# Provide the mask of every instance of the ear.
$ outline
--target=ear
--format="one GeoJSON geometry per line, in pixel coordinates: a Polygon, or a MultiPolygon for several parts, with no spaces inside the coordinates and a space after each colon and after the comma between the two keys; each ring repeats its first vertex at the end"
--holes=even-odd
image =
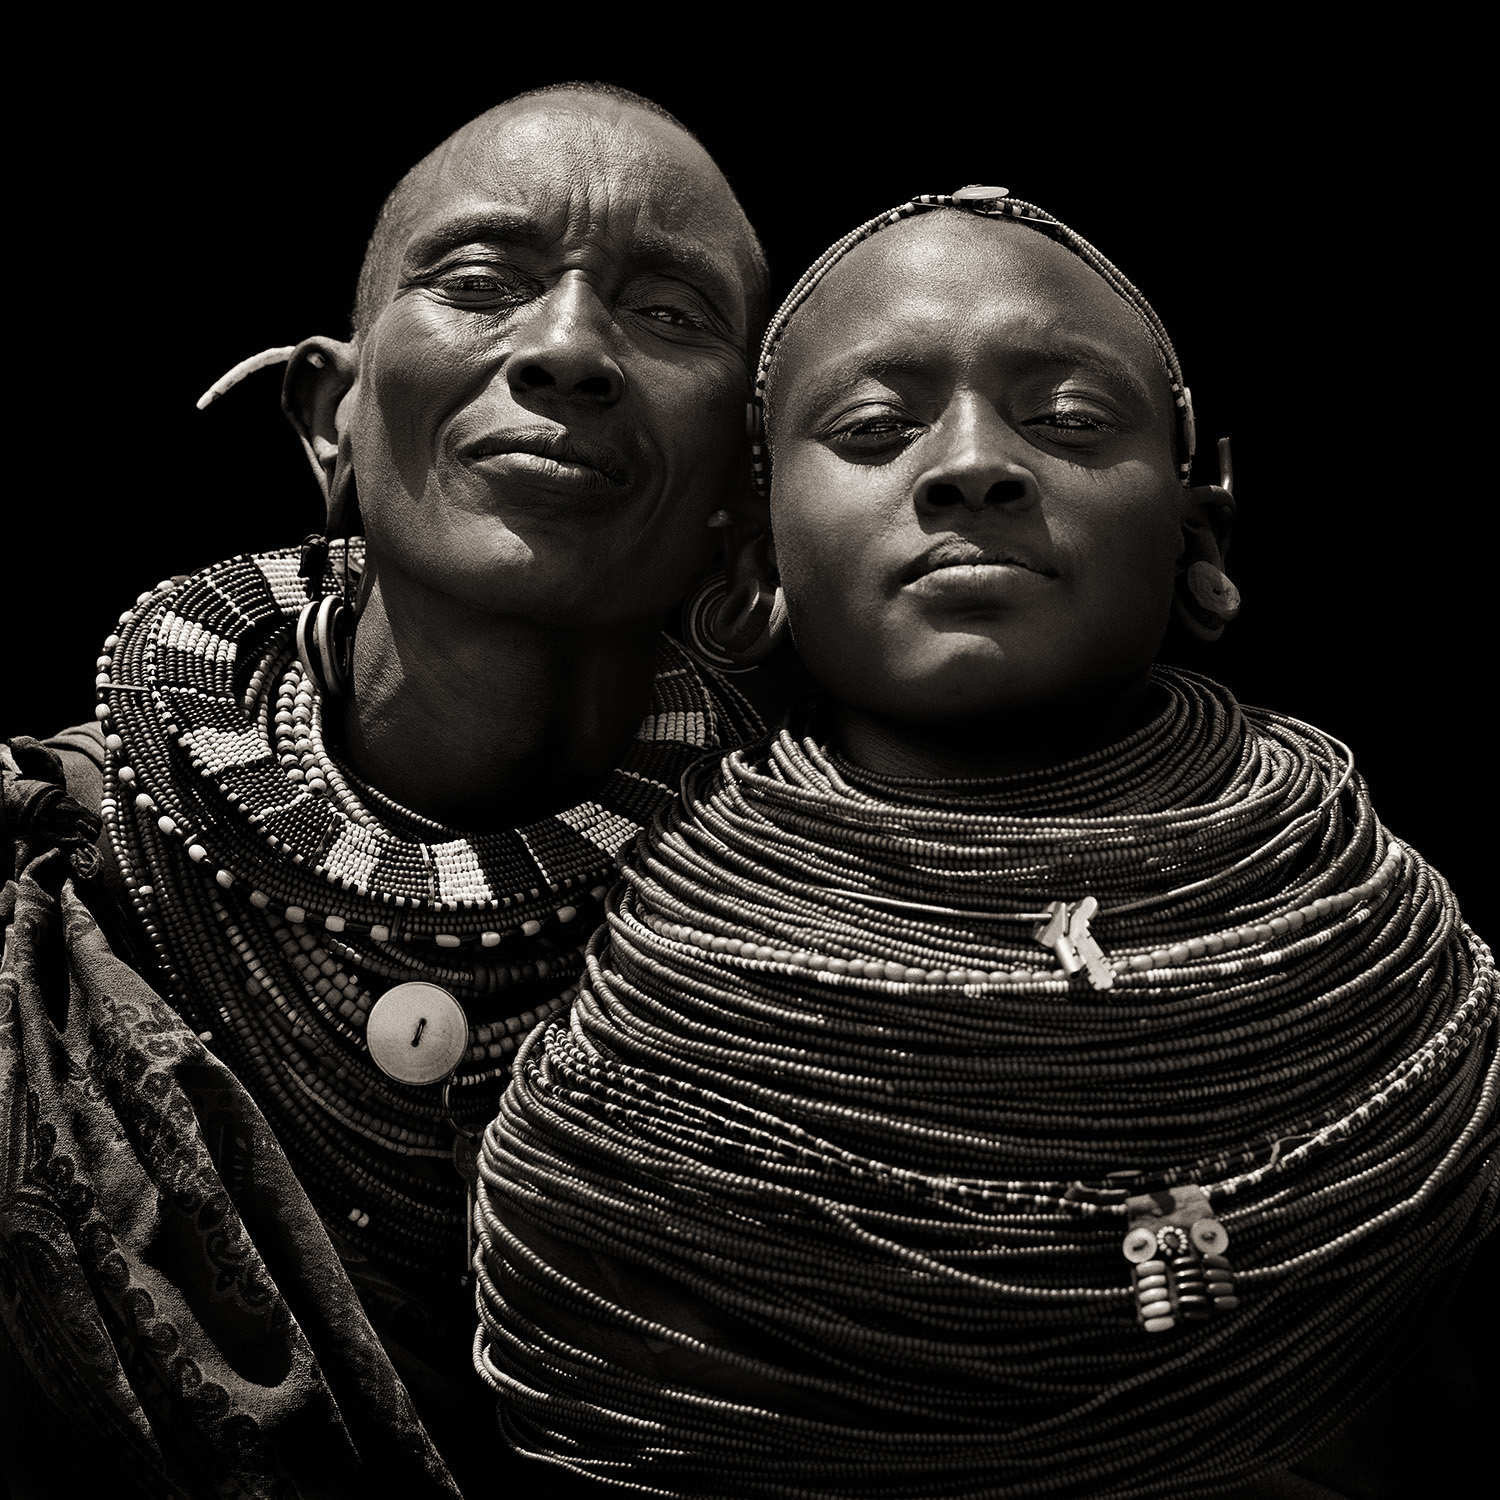
{"type": "Polygon", "coordinates": [[[288,364],[282,387],[282,408],[299,437],[326,502],[329,536],[346,532],[353,503],[353,475],[338,419],[340,404],[356,383],[358,374],[358,351],[354,344],[315,336],[299,343],[288,364]]]}
{"type": "Polygon", "coordinates": [[[1236,506],[1231,491],[1217,485],[1202,485],[1185,490],[1182,526],[1183,547],[1178,559],[1174,612],[1179,621],[1190,634],[1201,641],[1216,642],[1239,609],[1239,594],[1224,572],[1236,506]]]}
{"type": "Polygon", "coordinates": [[[768,503],[756,494],[747,479],[741,494],[733,504],[714,513],[708,524],[721,533],[721,565],[731,590],[741,584],[756,581],[768,588],[774,587],[777,577],[774,542],[771,534],[768,503]]]}

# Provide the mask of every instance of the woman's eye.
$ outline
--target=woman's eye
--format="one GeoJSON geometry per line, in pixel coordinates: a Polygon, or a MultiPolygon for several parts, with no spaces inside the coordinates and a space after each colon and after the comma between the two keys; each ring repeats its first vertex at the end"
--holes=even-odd
{"type": "Polygon", "coordinates": [[[1056,441],[1075,442],[1097,439],[1117,431],[1117,425],[1109,416],[1095,409],[1075,405],[1054,407],[1032,420],[1030,426],[1041,429],[1056,441]]]}
{"type": "Polygon", "coordinates": [[[849,456],[872,458],[894,454],[909,445],[918,432],[917,424],[905,416],[894,413],[878,413],[858,417],[838,425],[829,436],[829,445],[849,456]]]}

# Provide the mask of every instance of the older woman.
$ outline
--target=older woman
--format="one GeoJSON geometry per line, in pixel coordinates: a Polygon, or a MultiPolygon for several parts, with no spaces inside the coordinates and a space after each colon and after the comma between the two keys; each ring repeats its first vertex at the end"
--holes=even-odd
{"type": "Polygon", "coordinates": [[[1403,1478],[1339,1469],[1336,1489],[1287,1473],[1391,1379],[1493,1218],[1497,1182],[1494,964],[1436,872],[1379,824],[1345,746],[1297,722],[1241,706],[1213,682],[1152,666],[1170,616],[1211,639],[1239,609],[1225,566],[1232,486],[1192,486],[1193,411],[1170,340],[1136,288],[1077,234],[998,188],[906,203],[848,235],[811,269],[772,322],[761,357],[772,536],[718,624],[727,646],[760,657],[787,628],[822,693],[783,733],[701,775],[632,854],[578,1000],[525,1047],[482,1157],[482,1361],[513,1443],[555,1463],[662,1494],[831,1496],[1198,1495],[1256,1481],[1256,1495],[1398,1494],[1403,1478]]]}
{"type": "Polygon", "coordinates": [[[353,339],[309,338],[289,353],[284,401],[327,499],[328,533],[288,552],[242,557],[143,592],[103,646],[96,725],[42,744],[18,739],[4,752],[6,832],[16,851],[1,1002],[0,1307],[8,1412],[28,1410],[37,1467],[92,1451],[147,1493],[348,1493],[378,1479],[414,1494],[490,1478],[484,1388],[473,1378],[465,1205],[474,1134],[491,1117],[517,1040],[571,998],[617,850],[669,796],[696,755],[735,744],[757,721],[738,694],[699,672],[661,624],[712,558],[711,518],[740,490],[748,341],[762,313],[766,272],[756,240],[728,185],[696,140],[649,101],[601,86],[569,86],[512,99],[456,132],[403,179],[384,206],[361,273],[353,339]]]}

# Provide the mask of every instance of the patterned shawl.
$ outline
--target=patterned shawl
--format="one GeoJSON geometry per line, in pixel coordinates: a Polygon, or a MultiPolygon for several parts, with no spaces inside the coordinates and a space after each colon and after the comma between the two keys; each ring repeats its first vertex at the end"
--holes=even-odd
{"type": "Polygon", "coordinates": [[[458,1494],[364,1312],[320,1221],[255,1103],[236,1079],[137,974],[116,957],[81,893],[98,892],[97,818],[65,793],[62,761],[35,740],[16,739],[0,750],[3,796],[0,848],[15,847],[14,875],[0,898],[5,941],[0,997],[0,1360],[31,1397],[40,1428],[58,1425],[80,1452],[107,1450],[145,1494],[264,1497],[391,1491],[412,1497],[458,1494]]]}

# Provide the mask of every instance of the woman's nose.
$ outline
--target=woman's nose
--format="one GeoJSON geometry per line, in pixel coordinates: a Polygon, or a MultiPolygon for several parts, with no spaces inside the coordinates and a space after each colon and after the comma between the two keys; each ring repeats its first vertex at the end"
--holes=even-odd
{"type": "Polygon", "coordinates": [[[1015,451],[1024,444],[987,401],[960,402],[948,415],[935,437],[941,446],[915,485],[915,499],[919,510],[932,511],[960,505],[975,513],[990,505],[1031,506],[1039,496],[1036,478],[1015,451]]]}
{"type": "Polygon", "coordinates": [[[582,276],[567,273],[534,307],[519,332],[506,364],[507,377],[515,397],[607,406],[619,401],[624,392],[624,374],[610,352],[612,319],[596,292],[582,276]]]}

